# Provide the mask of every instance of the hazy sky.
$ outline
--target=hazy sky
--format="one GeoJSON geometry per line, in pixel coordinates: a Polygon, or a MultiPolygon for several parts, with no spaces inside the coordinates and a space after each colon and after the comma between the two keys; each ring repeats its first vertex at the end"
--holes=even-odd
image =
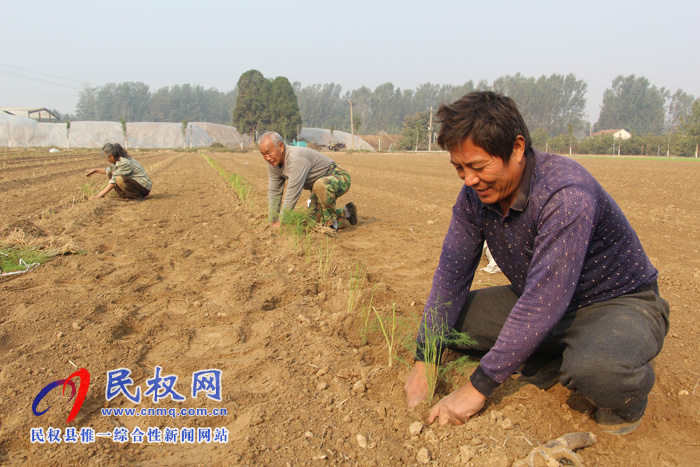
{"type": "Polygon", "coordinates": [[[596,122],[604,91],[618,74],[645,76],[655,85],[700,96],[700,27],[700,4],[689,0],[585,1],[412,1],[355,0],[346,2],[310,1],[128,0],[115,2],[89,1],[3,0],[0,33],[0,107],[41,106],[73,114],[80,88],[85,84],[99,86],[109,82],[142,81],[153,91],[164,86],[189,83],[226,92],[234,88],[240,75],[253,67],[270,79],[281,75],[305,85],[334,82],[342,85],[344,92],[364,85],[373,88],[388,81],[403,89],[414,88],[422,83],[456,84],[518,73],[528,76],[573,73],[588,83],[588,118],[596,122]]]}

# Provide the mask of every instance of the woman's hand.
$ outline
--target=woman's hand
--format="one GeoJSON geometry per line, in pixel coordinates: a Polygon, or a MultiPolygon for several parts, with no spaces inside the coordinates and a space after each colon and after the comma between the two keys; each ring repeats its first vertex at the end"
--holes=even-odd
{"type": "Polygon", "coordinates": [[[96,173],[96,169],[87,169],[85,173],[86,177],[89,177],[95,173],[96,173]]]}
{"type": "Polygon", "coordinates": [[[114,188],[115,184],[113,184],[109,183],[105,188],[98,193],[88,198],[90,200],[101,198],[102,198],[108,194],[114,188]]]}

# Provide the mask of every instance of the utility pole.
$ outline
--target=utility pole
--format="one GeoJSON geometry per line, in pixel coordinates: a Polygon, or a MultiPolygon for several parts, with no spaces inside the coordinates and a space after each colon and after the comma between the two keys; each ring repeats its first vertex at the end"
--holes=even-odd
{"type": "Polygon", "coordinates": [[[428,133],[429,138],[428,145],[428,152],[431,152],[431,147],[433,131],[432,120],[433,114],[432,116],[433,108],[431,105],[430,110],[430,115],[428,133]]]}
{"type": "Polygon", "coordinates": [[[353,108],[352,101],[351,99],[349,100],[350,108],[351,130],[352,139],[351,148],[351,149],[355,149],[354,146],[354,127],[353,108]]]}

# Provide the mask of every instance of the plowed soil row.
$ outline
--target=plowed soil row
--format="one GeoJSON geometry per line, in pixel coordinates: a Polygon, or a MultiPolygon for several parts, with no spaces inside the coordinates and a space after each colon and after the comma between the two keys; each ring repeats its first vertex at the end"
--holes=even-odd
{"type": "MultiPolygon", "coordinates": [[[[672,309],[672,328],[656,366],[658,377],[643,424],[634,434],[623,438],[602,434],[590,419],[591,406],[559,385],[544,392],[513,378],[496,391],[483,412],[461,427],[423,426],[420,435],[408,433],[412,422],[426,422],[429,405],[406,410],[402,389],[409,367],[399,362],[389,367],[387,347],[372,316],[367,346],[360,340],[361,312],[348,309],[349,281],[360,263],[366,264],[368,276],[361,301],[367,306],[374,286],[373,306],[386,317],[394,303],[400,320],[396,338],[413,339],[460,183],[445,155],[330,153],[354,178],[347,200],[358,204],[360,223],[331,238],[312,236],[307,240],[271,233],[266,220],[266,164],[258,154],[211,153],[206,155],[251,184],[252,207],[245,205],[199,153],[142,151],[134,154],[155,181],[152,195],[145,202],[84,201],[79,185],[86,182],[83,170],[103,164],[100,157],[45,166],[52,177],[35,181],[31,173],[12,174],[22,182],[0,192],[0,220],[6,225],[34,225],[47,235],[74,241],[84,253],[54,259],[31,272],[0,283],[0,464],[18,465],[418,465],[417,453],[425,447],[436,465],[508,466],[527,455],[532,447],[572,431],[593,431],[599,442],[579,452],[586,465],[696,465],[700,429],[698,399],[698,284],[700,280],[698,178],[700,167],[695,161],[578,158],[604,185],[623,208],[660,273],[659,284],[672,309]],[[119,443],[100,437],[93,443],[30,443],[30,428],[92,427],[100,434],[120,428],[227,428],[226,443],[119,443]],[[105,391],[108,370],[127,368],[143,393],[157,368],[178,378],[175,389],[187,399],[180,403],[167,398],[156,403],[147,395],[136,405],[121,395],[107,402],[105,391]],[[41,404],[52,408],[39,418],[32,414],[32,401],[46,384],[66,378],[79,367],[87,368],[92,377],[87,397],[77,418],[66,426],[69,404],[56,388],[41,404]],[[227,408],[226,416],[102,416],[104,408],[227,408]],[[222,402],[190,395],[193,372],[213,368],[222,369],[222,402]]],[[[478,272],[475,287],[506,283],[505,277],[478,272]]],[[[398,356],[410,361],[410,351],[400,346],[398,356]]],[[[100,188],[105,180],[91,178],[88,183],[100,188]]],[[[439,388],[442,395],[451,389],[447,382],[439,388]]],[[[459,385],[468,374],[453,377],[459,385]]]]}

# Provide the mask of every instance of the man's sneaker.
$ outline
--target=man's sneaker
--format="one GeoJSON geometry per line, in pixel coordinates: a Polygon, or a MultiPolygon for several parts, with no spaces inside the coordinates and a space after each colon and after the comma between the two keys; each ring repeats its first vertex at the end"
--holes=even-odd
{"type": "Polygon", "coordinates": [[[598,408],[594,414],[594,419],[600,429],[606,433],[618,435],[625,435],[631,433],[640,425],[643,415],[632,421],[627,421],[617,415],[610,410],[598,408]]]}
{"type": "Polygon", "coordinates": [[[346,218],[352,226],[357,224],[357,212],[355,204],[351,202],[344,205],[347,210],[349,214],[346,218]]]}

